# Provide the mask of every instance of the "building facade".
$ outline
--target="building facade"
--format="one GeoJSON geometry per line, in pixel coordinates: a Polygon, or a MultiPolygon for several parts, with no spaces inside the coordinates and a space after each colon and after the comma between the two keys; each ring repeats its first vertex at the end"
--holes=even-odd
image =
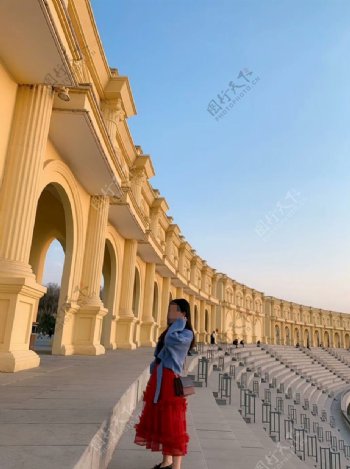
{"type": "Polygon", "coordinates": [[[211,331],[217,328],[222,342],[230,342],[235,338],[244,339],[247,343],[259,340],[267,343],[325,345],[349,348],[349,315],[308,307],[269,297],[230,278],[207,264],[183,236],[179,227],[167,213],[169,209],[166,199],[150,182],[154,172],[151,157],[134,143],[128,127],[128,119],[137,113],[128,78],[108,66],[89,0],[3,0],[0,6],[0,88],[1,92],[0,173],[0,371],[12,372],[39,366],[40,358],[29,346],[32,324],[36,320],[39,300],[47,291],[42,282],[46,254],[54,238],[62,244],[65,257],[52,353],[60,355],[82,354],[91,355],[103,354],[108,349],[154,346],[160,333],[166,328],[166,317],[169,300],[184,296],[190,303],[197,341],[208,342],[211,331]],[[99,292],[102,275],[105,280],[102,301],[99,292]]]}

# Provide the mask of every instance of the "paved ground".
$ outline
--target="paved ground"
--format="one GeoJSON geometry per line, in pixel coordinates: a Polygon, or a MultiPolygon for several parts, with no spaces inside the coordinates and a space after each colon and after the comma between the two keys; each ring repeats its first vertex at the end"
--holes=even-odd
{"type": "MultiPolygon", "coordinates": [[[[116,350],[97,357],[77,356],[64,357],[60,356],[42,355],[40,368],[11,374],[0,373],[0,469],[101,469],[106,467],[103,461],[110,461],[107,469],[150,469],[161,460],[161,453],[150,451],[133,443],[135,433],[134,424],[138,421],[143,403],[141,399],[133,413],[129,414],[130,405],[140,397],[141,385],[145,384],[145,371],[153,357],[154,348],[141,348],[133,351],[116,350]],[[94,454],[94,443],[101,432],[111,438],[102,441],[94,454]],[[120,430],[132,415],[116,447],[112,440],[117,441],[119,434],[112,431],[116,428],[120,430]]],[[[298,459],[285,444],[277,445],[269,438],[261,423],[261,416],[257,414],[257,424],[246,424],[238,411],[240,397],[238,387],[233,383],[232,405],[219,406],[213,395],[218,385],[218,371],[213,371],[209,376],[208,387],[196,388],[196,395],[188,397],[188,430],[190,437],[189,452],[184,459],[182,469],[304,469],[308,466],[298,459]]],[[[195,366],[196,356],[187,358],[186,367],[195,366]]]]}
{"type": "MultiPolygon", "coordinates": [[[[239,405],[239,392],[235,388],[231,405],[223,406],[218,406],[212,392],[217,391],[218,375],[215,371],[210,374],[208,382],[208,388],[196,388],[196,395],[188,397],[188,414],[187,418],[190,441],[188,454],[183,459],[182,469],[264,469],[268,468],[277,469],[304,469],[308,467],[293,454],[288,447],[274,444],[262,428],[255,429],[245,423],[238,411],[239,405]]],[[[132,425],[138,421],[143,405],[139,403],[114,453],[108,469],[149,469],[162,460],[161,453],[148,450],[133,443],[135,432],[132,425]]]]}
{"type": "Polygon", "coordinates": [[[105,419],[109,418],[111,410],[132,382],[138,377],[153,358],[154,348],[141,348],[133,351],[115,350],[99,356],[62,356],[42,355],[40,368],[13,373],[0,373],[0,469],[37,469],[41,468],[60,469],[69,469],[73,467],[105,419]]]}

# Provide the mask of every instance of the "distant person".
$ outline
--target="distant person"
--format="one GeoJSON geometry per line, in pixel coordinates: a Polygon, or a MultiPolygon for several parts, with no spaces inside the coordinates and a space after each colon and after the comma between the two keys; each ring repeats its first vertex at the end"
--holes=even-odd
{"type": "Polygon", "coordinates": [[[216,343],[216,331],[214,330],[211,335],[210,338],[210,343],[211,345],[215,345],[216,343]]]}
{"type": "Polygon", "coordinates": [[[238,339],[234,339],[233,341],[233,345],[237,346],[235,347],[238,348],[238,339]]]}
{"type": "Polygon", "coordinates": [[[257,342],[257,347],[261,347],[260,346],[261,343],[259,339],[257,342]]]}
{"type": "Polygon", "coordinates": [[[240,343],[242,346],[243,348],[244,346],[244,341],[243,338],[240,342],[240,343]]]}
{"type": "Polygon", "coordinates": [[[299,346],[299,342],[297,342],[295,346],[297,348],[299,348],[300,344],[299,346]]]}

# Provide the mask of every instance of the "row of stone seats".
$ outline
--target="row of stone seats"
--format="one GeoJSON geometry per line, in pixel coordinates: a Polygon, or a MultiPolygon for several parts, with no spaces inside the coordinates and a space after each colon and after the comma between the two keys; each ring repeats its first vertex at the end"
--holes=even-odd
{"type": "MultiPolygon", "coordinates": [[[[240,385],[240,380],[244,375],[248,375],[247,382],[248,387],[253,391],[253,386],[251,385],[255,382],[256,384],[256,368],[254,365],[254,357],[260,357],[259,360],[261,359],[261,351],[255,350],[251,350],[249,355],[244,359],[241,355],[236,362],[239,370],[236,376],[236,380],[240,385]],[[243,364],[244,361],[244,366],[238,366],[243,364]]],[[[266,389],[268,389],[271,382],[265,383],[259,383],[261,387],[260,392],[260,398],[264,393],[262,392],[266,389]]],[[[269,389],[272,396],[272,399],[278,397],[281,398],[281,394],[277,396],[277,389],[269,389]],[[276,394],[276,396],[273,395],[276,394]]],[[[272,362],[265,352],[265,362],[269,362],[269,368],[271,365],[271,363],[276,362],[273,357],[272,362]]],[[[277,367],[281,368],[284,365],[277,362],[277,367]]],[[[259,414],[259,409],[258,407],[257,418],[261,417],[261,411],[259,414]]],[[[300,411],[297,418],[300,419],[300,411]]],[[[287,369],[287,372],[291,373],[291,371],[287,369]]],[[[260,425],[257,422],[256,425],[260,425]]],[[[283,435],[282,438],[283,441],[283,435]]]]}
{"type": "MultiPolygon", "coordinates": [[[[271,393],[271,399],[282,396],[276,392],[278,391],[277,382],[271,389],[270,387],[274,378],[280,377],[285,379],[283,380],[278,379],[279,384],[283,383],[292,385],[295,397],[297,388],[305,399],[306,397],[306,391],[311,399],[311,406],[307,409],[302,408],[304,402],[300,399],[300,404],[294,404],[297,411],[297,418],[308,416],[310,425],[315,426],[322,424],[322,430],[329,433],[329,437],[339,437],[337,430],[333,429],[331,425],[332,419],[328,422],[321,420],[321,415],[314,415],[313,411],[314,409],[313,405],[316,401],[319,405],[318,409],[328,410],[327,414],[330,415],[331,406],[333,399],[331,393],[321,392],[328,388],[312,386],[310,380],[302,374],[296,375],[295,369],[285,367],[296,363],[296,357],[298,360],[298,367],[303,364],[300,369],[301,373],[306,370],[302,366],[307,366],[308,372],[315,364],[318,369],[317,378],[327,377],[325,380],[329,386],[333,386],[334,375],[321,367],[317,367],[317,364],[310,362],[310,358],[301,353],[299,350],[292,349],[286,354],[292,361],[285,363],[280,357],[276,357],[276,350],[272,351],[272,355],[270,354],[264,357],[261,352],[252,350],[249,357],[244,360],[245,367],[241,367],[235,380],[239,383],[242,376],[247,374],[246,383],[247,387],[253,391],[253,384],[256,379],[253,372],[257,368],[261,377],[268,369],[268,383],[260,383],[260,396],[262,396],[262,391],[268,388],[271,393]],[[262,366],[254,366],[263,363],[262,366]],[[256,360],[254,365],[255,356],[256,360]]],[[[341,389],[345,385],[340,379],[336,385],[341,389]]],[[[344,464],[348,463],[342,453],[342,459],[344,464]]],[[[321,414],[320,410],[316,413],[321,414]]]]}

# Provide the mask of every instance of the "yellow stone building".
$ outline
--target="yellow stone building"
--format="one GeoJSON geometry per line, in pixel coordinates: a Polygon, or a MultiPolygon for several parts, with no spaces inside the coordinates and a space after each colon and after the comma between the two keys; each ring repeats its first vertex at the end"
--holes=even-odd
{"type": "Polygon", "coordinates": [[[102,354],[108,349],[154,346],[160,333],[166,326],[167,305],[171,298],[184,297],[190,301],[197,341],[207,342],[212,330],[218,328],[221,341],[230,343],[234,337],[243,338],[247,343],[259,340],[269,343],[292,344],[320,344],[349,347],[349,315],[299,305],[265,295],[232,279],[208,265],[182,235],[179,227],[167,213],[169,208],[166,199],[149,181],[155,173],[150,156],[134,143],[128,127],[128,118],[137,114],[128,79],[108,65],[88,0],[3,0],[0,4],[0,86],[1,94],[0,173],[0,371],[12,372],[39,366],[40,358],[29,346],[32,324],[36,319],[39,300],[47,291],[42,282],[45,259],[50,243],[56,238],[61,244],[65,254],[60,298],[52,353],[60,355],[80,354],[93,355],[102,354]],[[102,274],[104,278],[103,302],[98,297],[102,274]]]}

